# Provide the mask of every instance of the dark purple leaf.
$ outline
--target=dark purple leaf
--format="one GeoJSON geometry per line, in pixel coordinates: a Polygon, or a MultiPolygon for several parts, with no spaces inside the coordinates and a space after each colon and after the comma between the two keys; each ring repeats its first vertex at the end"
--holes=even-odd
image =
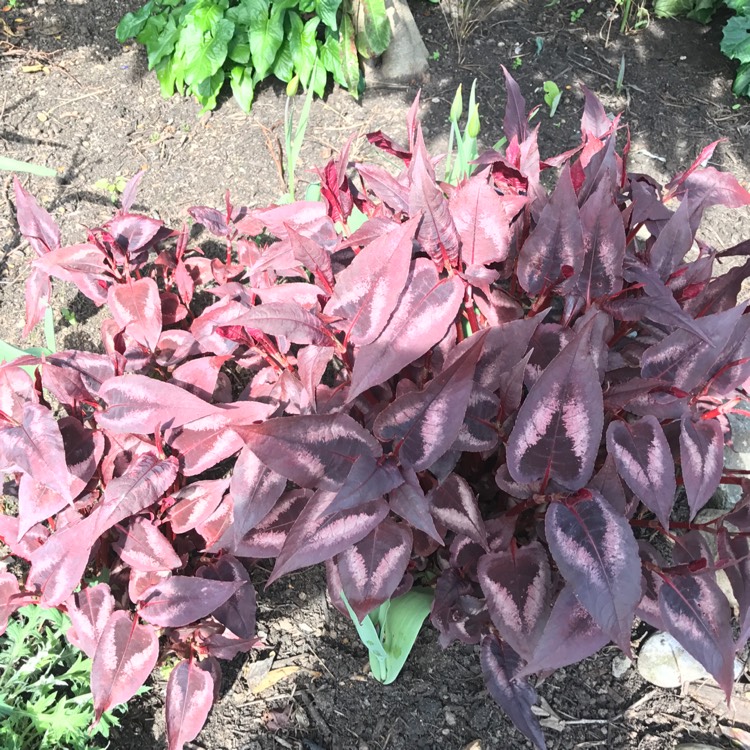
{"type": "Polygon", "coordinates": [[[551,504],[545,517],[545,532],[552,555],[560,571],[582,605],[586,608],[602,631],[627,654],[631,652],[630,637],[635,609],[641,598],[641,568],[637,546],[632,530],[624,517],[614,511],[608,502],[595,491],[585,490],[573,502],[551,504]]]}
{"type": "Polygon", "coordinates": [[[525,483],[552,478],[567,489],[575,490],[585,486],[592,474],[603,428],[603,399],[597,371],[592,354],[592,326],[588,325],[554,359],[534,384],[519,410],[507,447],[507,462],[511,477],[517,482],[525,483]]]}
{"type": "Polygon", "coordinates": [[[607,115],[605,110],[600,101],[585,85],[580,86],[585,98],[584,110],[581,122],[581,131],[584,137],[591,136],[595,138],[601,138],[611,131],[612,127],[612,122],[607,115]]]}
{"type": "Polygon", "coordinates": [[[720,483],[724,466],[724,436],[720,423],[715,419],[694,421],[687,415],[682,419],[680,437],[680,457],[683,480],[690,509],[690,518],[694,518],[697,512],[710,500],[720,483]]]}
{"type": "Polygon", "coordinates": [[[537,694],[533,687],[526,680],[516,677],[521,667],[521,659],[509,646],[493,636],[486,636],[482,639],[480,657],[483,676],[491,697],[502,707],[518,730],[541,750],[545,750],[547,746],[539,723],[531,708],[537,701],[537,694]]]}
{"type": "Polygon", "coordinates": [[[392,459],[386,461],[378,460],[367,454],[362,454],[357,458],[341,488],[336,492],[334,497],[327,509],[328,514],[351,509],[383,496],[401,485],[404,481],[403,476],[392,459]]]}
{"type": "Polygon", "coordinates": [[[615,459],[619,474],[643,504],[655,514],[664,529],[669,530],[669,520],[676,494],[676,482],[672,454],[661,424],[654,416],[648,415],[635,422],[612,421],[607,430],[607,450],[615,459]]]}
{"type": "Polygon", "coordinates": [[[377,416],[373,428],[376,435],[383,442],[391,441],[402,465],[420,471],[428,468],[449,449],[458,436],[465,416],[473,386],[474,370],[482,349],[483,335],[472,336],[473,345],[466,353],[429,382],[423,390],[408,393],[398,398],[377,416]]]}
{"type": "Polygon", "coordinates": [[[443,539],[436,528],[430,510],[430,505],[419,483],[416,473],[405,468],[402,472],[405,481],[401,485],[390,491],[389,496],[389,503],[391,511],[398,515],[409,524],[442,545],[443,539]]]}
{"type": "Polygon", "coordinates": [[[70,598],[66,603],[67,614],[71,621],[72,625],[66,633],[66,637],[69,642],[81,650],[90,658],[94,658],[100,637],[106,626],[115,608],[115,601],[107,584],[101,583],[92,586],[87,586],[70,598]]]}
{"type": "Polygon", "coordinates": [[[128,613],[123,610],[112,613],[101,633],[93,660],[91,675],[91,687],[95,711],[95,721],[98,722],[104,712],[117,705],[126,702],[133,697],[146,680],[155,666],[159,655],[158,638],[153,628],[148,625],[140,625],[133,621],[128,613]]]}
{"type": "Polygon", "coordinates": [[[247,534],[236,548],[235,553],[238,557],[259,558],[269,558],[278,556],[284,545],[290,530],[306,505],[310,500],[310,492],[303,490],[295,490],[284,494],[265,518],[251,531],[247,534]]]}
{"type": "Polygon", "coordinates": [[[723,529],[717,536],[719,559],[731,562],[724,570],[729,581],[738,606],[740,631],[735,643],[735,650],[740,651],[745,645],[750,634],[750,538],[733,534],[729,534],[723,529]]]}
{"type": "Polygon", "coordinates": [[[344,322],[336,325],[343,327],[349,340],[359,346],[370,344],[379,336],[397,306],[408,277],[411,260],[414,233],[417,221],[412,219],[392,231],[377,238],[363,249],[346,268],[337,275],[335,291],[325,308],[326,315],[343,317],[344,322]]]}
{"type": "Polygon", "coordinates": [[[371,192],[392,209],[405,214],[409,214],[409,191],[408,187],[395,178],[382,167],[374,164],[358,164],[354,166],[371,192]]]}
{"type": "Polygon", "coordinates": [[[575,285],[582,268],[583,255],[581,251],[584,243],[577,199],[570,175],[570,169],[566,166],[560,176],[557,186],[548,203],[542,210],[537,224],[522,246],[518,258],[518,279],[524,290],[533,295],[539,294],[542,290],[557,287],[562,291],[569,290],[575,285]]]}
{"type": "Polygon", "coordinates": [[[528,130],[526,102],[517,83],[504,66],[501,66],[504,74],[506,86],[507,99],[505,113],[503,121],[503,130],[509,142],[514,138],[519,142],[523,142],[526,138],[528,130]]]}
{"type": "Polygon", "coordinates": [[[237,559],[230,555],[223,555],[210,565],[202,567],[197,571],[197,575],[210,580],[225,581],[233,581],[241,584],[237,591],[223,604],[213,612],[213,617],[237,636],[244,639],[250,639],[255,637],[256,616],[256,594],[247,572],[237,559]]]}
{"type": "Polygon", "coordinates": [[[197,737],[204,725],[214,701],[214,679],[210,671],[202,668],[200,663],[191,658],[180,661],[170,674],[166,694],[166,714],[168,750],[182,750],[185,744],[192,741],[197,737]]]}
{"type": "Polygon", "coordinates": [[[203,226],[213,235],[217,237],[227,237],[229,234],[229,229],[227,225],[225,216],[217,210],[206,206],[194,206],[187,209],[189,214],[195,221],[203,226]]]}
{"type": "Polygon", "coordinates": [[[360,621],[376,607],[390,599],[406,571],[410,559],[412,547],[412,534],[411,529],[386,518],[364,538],[338,555],[336,563],[342,588],[350,605],[360,621]]]}
{"type": "Polygon", "coordinates": [[[577,599],[570,585],[564,587],[558,596],[528,664],[520,671],[518,676],[522,677],[535,673],[552,671],[578,662],[593,655],[606,645],[611,639],[599,627],[588,612],[577,599]]]}
{"type": "Polygon", "coordinates": [[[145,598],[140,601],[139,614],[144,620],[160,627],[181,627],[197,621],[209,615],[226,602],[241,586],[243,582],[235,581],[211,581],[202,578],[185,576],[173,576],[162,583],[157,584],[146,592],[145,598]]]}
{"type": "Polygon", "coordinates": [[[429,493],[428,498],[433,516],[446,527],[457,533],[467,536],[489,552],[486,529],[474,494],[471,488],[464,478],[456,474],[450,474],[444,482],[429,493]]]}
{"type": "Polygon", "coordinates": [[[374,342],[362,347],[357,353],[348,397],[349,401],[373,386],[380,384],[422,355],[443,338],[448,328],[453,322],[463,299],[464,285],[457,275],[441,281],[434,264],[423,258],[415,260],[412,272],[395,310],[384,330],[374,342]]]}
{"type": "Polygon", "coordinates": [[[373,436],[345,414],[325,415],[293,416],[270,419],[261,424],[245,428],[244,434],[248,446],[265,465],[303,487],[336,489],[344,482],[357,458],[364,453],[377,458],[382,454],[382,449],[373,436]]]}
{"type": "Polygon", "coordinates": [[[659,607],[667,630],[717,681],[729,700],[733,687],[734,650],[729,603],[717,584],[713,575],[665,575],[659,591],[659,607]]]}
{"type": "Polygon", "coordinates": [[[552,578],[547,553],[537,541],[518,549],[513,544],[510,550],[485,554],[478,561],[478,579],[484,593],[491,618],[501,638],[509,644],[524,660],[529,661],[534,654],[549,614],[552,590],[552,578]]]}
{"type": "Polygon", "coordinates": [[[145,174],[145,170],[141,170],[132,177],[127,183],[122,193],[120,201],[122,211],[125,213],[129,213],[135,200],[139,186],[145,174]]]}
{"type": "Polygon", "coordinates": [[[587,488],[595,490],[610,504],[615,511],[625,516],[627,503],[623,486],[618,474],[614,457],[610,454],[606,458],[604,463],[600,469],[587,484],[587,488]]]}

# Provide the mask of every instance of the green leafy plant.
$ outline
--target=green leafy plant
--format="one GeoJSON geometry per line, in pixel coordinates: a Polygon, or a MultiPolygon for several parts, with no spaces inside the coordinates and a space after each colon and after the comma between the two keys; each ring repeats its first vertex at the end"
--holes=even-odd
{"type": "Polygon", "coordinates": [[[451,125],[448,150],[445,165],[445,181],[455,185],[462,179],[470,176],[473,172],[475,167],[472,162],[478,157],[477,140],[480,129],[480,123],[478,106],[476,102],[476,78],[470,92],[467,121],[462,134],[458,124],[463,112],[463,106],[462,85],[459,86],[454,97],[449,116],[451,125]],[[455,159],[454,156],[454,143],[455,145],[455,159]]]}
{"type": "Polygon", "coordinates": [[[545,103],[549,109],[549,114],[550,118],[554,117],[562,97],[562,93],[557,85],[554,81],[546,80],[543,85],[545,103]]]}
{"type": "Polygon", "coordinates": [[[433,589],[424,588],[412,588],[409,592],[399,597],[388,600],[373,610],[360,621],[342,591],[341,596],[361,641],[368,648],[371,671],[374,678],[385,684],[390,684],[398,677],[413,647],[422,625],[430,613],[434,597],[433,589]]]}
{"type": "MultiPolygon", "coordinates": [[[[287,86],[287,99],[285,107],[285,134],[286,174],[288,193],[281,199],[284,204],[295,200],[295,170],[307,128],[314,90],[309,84],[297,125],[294,129],[294,99],[296,95],[299,83],[299,79],[296,75],[287,86]]],[[[314,68],[309,80],[314,81],[316,69],[314,68]]]]}
{"type": "Polygon", "coordinates": [[[297,75],[301,81],[311,80],[310,88],[321,97],[330,73],[334,81],[357,97],[363,87],[358,59],[381,54],[390,42],[390,25],[385,9],[385,0],[150,0],[137,11],[123,16],[115,33],[121,43],[133,38],[146,47],[149,69],[155,70],[165,98],[177,93],[194,95],[205,111],[213,109],[227,81],[239,106],[246,112],[250,110],[256,86],[271,75],[287,84],[297,75]]]}
{"type": "Polygon", "coordinates": [[[512,63],[512,67],[515,71],[516,70],[522,67],[523,63],[521,56],[517,55],[513,59],[512,63]]]}
{"type": "Polygon", "coordinates": [[[110,198],[113,203],[116,203],[123,192],[127,184],[127,180],[122,176],[117,175],[112,182],[106,178],[99,179],[94,184],[95,189],[108,193],[110,198]]]}
{"type": "Polygon", "coordinates": [[[5,750],[82,750],[105,747],[111,728],[119,723],[114,713],[124,713],[124,707],[105,712],[97,726],[89,731],[94,718],[94,709],[89,684],[91,661],[78,649],[69,644],[64,635],[70,626],[70,620],[58,610],[29,605],[18,610],[9,623],[5,634],[0,637],[0,746],[5,750]]]}
{"type": "Polygon", "coordinates": [[[577,8],[570,12],[570,23],[577,23],[585,12],[585,8],[577,8]]]}
{"type": "Polygon", "coordinates": [[[733,86],[734,95],[750,96],[750,0],[655,0],[655,12],[657,16],[667,18],[683,16],[703,24],[709,23],[719,8],[726,7],[734,11],[735,15],[729,18],[724,27],[722,41],[720,47],[723,54],[739,63],[733,86]]]}

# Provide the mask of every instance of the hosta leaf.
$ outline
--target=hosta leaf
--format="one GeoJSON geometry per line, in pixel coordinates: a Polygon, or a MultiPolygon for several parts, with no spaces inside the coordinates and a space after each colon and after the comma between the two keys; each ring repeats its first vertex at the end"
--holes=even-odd
{"type": "Polygon", "coordinates": [[[664,529],[669,529],[669,520],[676,494],[676,482],[672,454],[663,429],[656,417],[649,415],[633,423],[618,421],[610,423],[607,432],[607,451],[614,456],[619,474],[643,504],[655,514],[664,529]]]}
{"type": "Polygon", "coordinates": [[[272,66],[277,53],[283,41],[284,33],[284,18],[286,11],[283,4],[275,3],[271,9],[270,13],[257,14],[252,20],[249,29],[249,39],[256,80],[263,80],[268,74],[272,66]]]}
{"type": "Polygon", "coordinates": [[[409,278],[395,310],[385,328],[374,342],[360,348],[356,356],[348,399],[351,400],[371,387],[380,384],[422,355],[443,338],[449,326],[454,320],[463,298],[464,284],[456,275],[441,281],[433,263],[423,258],[415,261],[409,278]]]}
{"type": "Polygon", "coordinates": [[[115,609],[115,601],[107,584],[102,583],[92,586],[87,586],[83,588],[66,602],[66,610],[73,626],[66,631],[66,637],[69,642],[81,650],[90,658],[94,657],[99,639],[115,609]]]}
{"type": "Polygon", "coordinates": [[[161,627],[181,627],[197,621],[209,615],[226,602],[242,585],[242,581],[211,581],[202,578],[185,576],[173,576],[148,590],[145,597],[140,603],[139,614],[146,621],[161,627]]]}
{"type": "Polygon", "coordinates": [[[392,441],[402,465],[420,471],[428,468],[449,449],[457,437],[462,425],[472,390],[474,370],[482,348],[483,335],[472,337],[474,344],[464,355],[434,378],[424,390],[408,393],[398,398],[377,416],[373,428],[376,435],[382,442],[392,441]]]}
{"type": "Polygon", "coordinates": [[[630,653],[630,636],[635,610],[641,598],[641,566],[636,542],[631,528],[625,518],[616,512],[596,491],[584,490],[576,501],[566,503],[553,503],[548,509],[545,520],[545,531],[552,555],[560,571],[582,605],[586,608],[602,631],[626,653],[630,653]]]}
{"type": "Polygon", "coordinates": [[[166,717],[168,746],[169,750],[182,750],[184,744],[195,739],[203,727],[213,704],[215,687],[213,675],[198,662],[191,658],[182,660],[171,671],[166,690],[166,717]]]}
{"type": "Polygon", "coordinates": [[[610,637],[603,633],[584,606],[579,602],[570,586],[566,584],[557,598],[528,664],[520,671],[519,676],[524,676],[534,673],[552,671],[578,662],[596,653],[610,641],[610,637]]]}
{"type": "Polygon", "coordinates": [[[489,693],[508,715],[518,730],[541,750],[545,750],[547,746],[539,722],[531,708],[537,701],[536,691],[527,681],[516,677],[521,667],[521,659],[509,646],[493,636],[486,636],[482,639],[480,656],[482,671],[489,693]]]}
{"type": "Polygon", "coordinates": [[[101,634],[93,660],[91,675],[91,688],[94,704],[96,722],[100,719],[102,714],[113,706],[126,702],[132,698],[148,677],[156,664],[159,652],[158,639],[153,627],[138,624],[132,621],[130,615],[124,611],[117,611],[111,615],[101,634]]]}
{"type": "Polygon", "coordinates": [[[486,554],[481,557],[478,564],[478,579],[486,598],[490,616],[501,637],[527,662],[531,659],[548,617],[552,590],[552,576],[547,554],[537,541],[519,549],[514,546],[507,551],[486,554]]]}
{"type": "Polygon", "coordinates": [[[570,170],[567,166],[562,172],[556,187],[547,205],[543,208],[536,226],[522,246],[518,258],[518,279],[524,290],[533,295],[539,294],[543,290],[558,286],[562,290],[570,289],[576,283],[583,264],[583,236],[577,198],[570,175],[570,170]]]}
{"type": "Polygon", "coordinates": [[[356,345],[363,346],[372,343],[382,331],[397,306],[408,277],[411,260],[414,234],[418,220],[412,219],[386,234],[381,235],[362,249],[349,266],[338,274],[334,293],[325,308],[326,315],[341,316],[345,322],[337,325],[344,327],[348,339],[356,345]]]}
{"type": "Polygon", "coordinates": [[[417,232],[417,240],[432,259],[439,269],[458,265],[460,250],[460,239],[445,196],[436,183],[434,169],[427,153],[420,129],[417,136],[416,146],[410,167],[411,184],[409,194],[409,212],[412,217],[422,213],[422,221],[417,232]]]}
{"type": "Polygon", "coordinates": [[[697,512],[710,500],[720,483],[724,465],[724,437],[722,427],[716,419],[694,421],[687,415],[682,419],[680,437],[680,457],[683,480],[690,510],[690,518],[694,518],[697,512]]]}
{"type": "Polygon", "coordinates": [[[361,540],[382,522],[388,514],[388,506],[382,498],[362,504],[327,516],[326,511],[334,497],[332,493],[318,493],[308,503],[291,528],[269,579],[269,585],[283,575],[294,570],[322,562],[335,556],[361,540]]]}
{"type": "Polygon", "coordinates": [[[584,486],[591,477],[603,430],[603,398],[597,370],[591,351],[592,327],[587,326],[556,356],[534,384],[520,408],[507,445],[507,459],[509,472],[516,482],[525,483],[552,478],[567,489],[575,490],[584,486]]]}
{"type": "Polygon", "coordinates": [[[263,423],[246,428],[244,433],[248,446],[264,464],[302,487],[336,489],[345,481],[355,461],[363,453],[377,458],[383,452],[378,442],[349,416],[344,414],[330,415],[316,415],[292,416],[270,419],[263,423]]]}
{"type": "Polygon", "coordinates": [[[398,586],[405,572],[411,556],[412,544],[412,533],[409,528],[386,518],[365,537],[346,550],[337,557],[336,563],[342,588],[352,608],[360,621],[376,607],[389,599],[398,586]]]}
{"type": "Polygon", "coordinates": [[[663,582],[659,590],[659,606],[667,631],[714,677],[729,699],[732,691],[734,662],[734,650],[729,603],[712,575],[672,575],[662,576],[663,582]]]}

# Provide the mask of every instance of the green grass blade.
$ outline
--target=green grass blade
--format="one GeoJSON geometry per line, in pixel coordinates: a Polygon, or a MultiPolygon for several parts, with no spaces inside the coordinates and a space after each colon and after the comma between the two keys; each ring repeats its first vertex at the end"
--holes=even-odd
{"type": "Polygon", "coordinates": [[[58,174],[55,170],[47,167],[0,156],[0,170],[5,171],[11,171],[29,173],[36,176],[45,177],[54,177],[58,174]]]}

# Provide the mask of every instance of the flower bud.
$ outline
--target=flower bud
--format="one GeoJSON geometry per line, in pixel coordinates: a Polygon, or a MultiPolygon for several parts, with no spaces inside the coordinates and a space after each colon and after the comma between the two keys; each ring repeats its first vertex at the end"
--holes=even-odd
{"type": "Polygon", "coordinates": [[[477,138],[480,131],[480,123],[478,106],[475,105],[469,115],[467,126],[467,133],[472,138],[477,138]]]}
{"type": "Polygon", "coordinates": [[[294,97],[297,93],[299,86],[299,76],[297,73],[288,83],[286,89],[286,93],[288,97],[294,97]]]}
{"type": "Polygon", "coordinates": [[[459,84],[451,106],[449,118],[451,122],[456,123],[458,122],[462,114],[463,109],[462,90],[462,84],[459,84]]]}

